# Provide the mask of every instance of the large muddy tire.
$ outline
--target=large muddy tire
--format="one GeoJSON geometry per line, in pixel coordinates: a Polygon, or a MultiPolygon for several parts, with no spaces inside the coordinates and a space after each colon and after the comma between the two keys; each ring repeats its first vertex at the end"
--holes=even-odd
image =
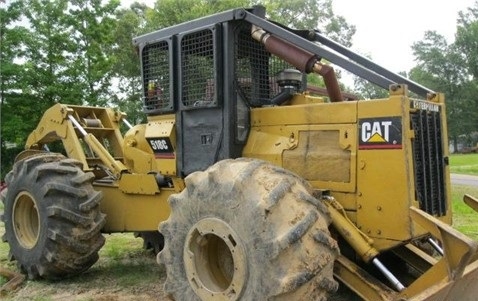
{"type": "Polygon", "coordinates": [[[105,240],[100,231],[105,222],[105,216],[100,212],[99,205],[102,194],[93,189],[91,182],[94,177],[92,173],[84,173],[81,168],[81,163],[58,154],[48,153],[31,157],[15,163],[13,169],[7,176],[7,191],[4,201],[4,212],[5,234],[3,238],[10,245],[10,260],[16,260],[21,271],[28,275],[30,279],[40,278],[56,279],[81,273],[93,265],[98,260],[98,251],[103,245],[105,240]]]}
{"type": "Polygon", "coordinates": [[[165,246],[158,256],[158,262],[165,265],[167,276],[165,290],[172,299],[179,301],[208,300],[326,300],[329,293],[335,291],[338,285],[333,278],[333,265],[338,252],[337,244],[329,235],[328,227],[330,218],[326,208],[313,196],[309,184],[287,171],[262,161],[242,158],[221,161],[203,172],[195,172],[186,178],[186,190],[170,197],[171,214],[167,221],[160,224],[159,229],[165,238],[165,246]]]}

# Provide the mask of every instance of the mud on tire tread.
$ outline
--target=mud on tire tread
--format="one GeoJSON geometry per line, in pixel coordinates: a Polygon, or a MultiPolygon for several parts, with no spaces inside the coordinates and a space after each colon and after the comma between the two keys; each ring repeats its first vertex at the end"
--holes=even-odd
{"type": "Polygon", "coordinates": [[[201,300],[190,286],[184,266],[183,251],[188,233],[197,222],[205,218],[214,217],[227,223],[237,234],[246,254],[247,276],[238,300],[326,300],[329,293],[335,291],[338,285],[333,278],[333,263],[338,254],[337,243],[330,236],[328,229],[330,218],[322,204],[312,197],[312,189],[308,183],[288,171],[259,160],[241,158],[233,160],[225,160],[215,164],[204,172],[196,172],[186,177],[186,190],[170,197],[171,214],[168,220],[160,224],[159,231],[165,236],[165,246],[158,256],[158,262],[165,265],[167,274],[165,289],[172,299],[179,301],[201,300]]]}
{"type": "Polygon", "coordinates": [[[81,168],[81,163],[75,160],[69,159],[59,154],[45,153],[24,159],[16,163],[7,177],[8,188],[4,202],[5,212],[4,216],[5,230],[4,240],[10,244],[10,258],[16,261],[21,271],[27,274],[30,279],[42,278],[51,279],[57,279],[78,274],[88,269],[98,260],[98,252],[106,240],[100,232],[105,223],[105,216],[100,212],[99,203],[101,199],[101,193],[94,190],[91,182],[94,177],[92,173],[84,173],[81,168]],[[15,233],[13,222],[13,208],[16,197],[21,191],[26,191],[33,197],[39,217],[38,238],[35,245],[29,249],[22,246],[15,233]]]}

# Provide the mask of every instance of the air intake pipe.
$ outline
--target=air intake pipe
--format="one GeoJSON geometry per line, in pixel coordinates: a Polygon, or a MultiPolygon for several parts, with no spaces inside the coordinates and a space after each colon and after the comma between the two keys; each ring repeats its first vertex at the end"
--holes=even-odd
{"type": "Polygon", "coordinates": [[[342,95],[334,70],[331,66],[325,65],[319,62],[319,58],[316,55],[278,37],[273,36],[262,29],[262,28],[252,25],[252,38],[264,45],[266,50],[291,64],[302,72],[308,73],[315,72],[323,77],[329,98],[332,102],[343,101],[342,95]]]}

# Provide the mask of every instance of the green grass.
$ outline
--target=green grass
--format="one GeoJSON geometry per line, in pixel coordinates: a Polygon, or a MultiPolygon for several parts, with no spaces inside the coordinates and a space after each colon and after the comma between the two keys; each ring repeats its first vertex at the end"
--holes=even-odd
{"type": "Polygon", "coordinates": [[[132,239],[133,234],[129,234],[127,235],[106,235],[109,243],[104,246],[100,251],[100,256],[105,256],[114,262],[122,259],[123,257],[132,255],[130,253],[136,250],[135,246],[140,247],[140,239],[136,240],[132,239]]]}
{"type": "Polygon", "coordinates": [[[133,234],[121,234],[107,235],[107,242],[104,247],[100,250],[99,255],[103,260],[98,263],[95,268],[108,271],[108,274],[114,275],[115,280],[120,287],[132,287],[155,283],[158,277],[160,266],[156,263],[155,256],[148,250],[144,250],[142,247],[143,240],[139,238],[134,238],[133,234]]]}
{"type": "Polygon", "coordinates": [[[450,156],[450,170],[452,173],[465,174],[474,175],[478,175],[478,154],[454,154],[450,156]]]}
{"type": "Polygon", "coordinates": [[[453,217],[453,226],[457,229],[475,240],[478,240],[478,213],[473,210],[469,207],[463,202],[463,194],[469,194],[473,196],[478,197],[478,187],[474,187],[462,185],[453,185],[452,188],[452,209],[454,214],[453,217]]]}

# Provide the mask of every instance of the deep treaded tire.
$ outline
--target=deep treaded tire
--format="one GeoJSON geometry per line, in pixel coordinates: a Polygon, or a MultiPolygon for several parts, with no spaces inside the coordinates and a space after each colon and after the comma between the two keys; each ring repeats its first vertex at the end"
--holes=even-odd
{"type": "Polygon", "coordinates": [[[330,236],[328,229],[330,218],[326,208],[312,196],[312,189],[306,181],[283,169],[259,160],[242,158],[221,161],[203,172],[195,172],[186,178],[186,190],[170,197],[171,214],[168,220],[160,224],[159,231],[165,236],[165,246],[158,256],[158,262],[165,265],[167,276],[165,291],[176,301],[210,300],[326,300],[328,293],[336,290],[338,286],[333,277],[333,263],[338,254],[337,243],[330,236]]]}
{"type": "Polygon", "coordinates": [[[8,242],[10,246],[10,260],[16,260],[19,267],[30,279],[42,278],[51,279],[56,279],[81,273],[93,265],[98,260],[98,251],[103,245],[105,240],[100,231],[105,223],[105,216],[100,212],[99,205],[102,195],[93,189],[91,182],[94,176],[92,173],[84,173],[81,168],[81,163],[58,154],[47,153],[23,159],[15,164],[12,171],[7,175],[7,193],[4,200],[4,213],[5,233],[3,240],[8,242]]]}

